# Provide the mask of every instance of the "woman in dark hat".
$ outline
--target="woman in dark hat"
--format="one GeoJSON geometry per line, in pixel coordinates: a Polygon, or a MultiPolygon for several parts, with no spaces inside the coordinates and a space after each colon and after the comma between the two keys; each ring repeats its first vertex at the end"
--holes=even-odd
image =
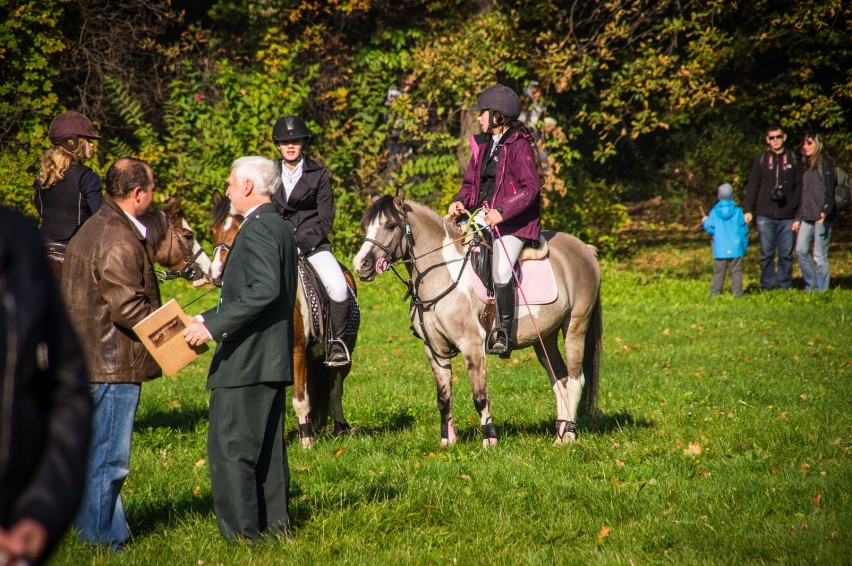
{"type": "Polygon", "coordinates": [[[83,164],[83,160],[91,158],[94,148],[92,140],[101,139],[88,117],[77,112],[69,111],[56,116],[49,127],[48,137],[53,146],[44,153],[38,176],[33,185],[35,190],[34,203],[41,218],[41,233],[48,243],[66,244],[85,221],[100,208],[102,201],[101,178],[88,167],[83,164]]]}
{"type": "Polygon", "coordinates": [[[531,133],[518,118],[521,112],[521,105],[518,97],[512,89],[503,85],[495,85],[485,89],[478,97],[476,109],[481,112],[478,119],[482,132],[470,138],[472,154],[461,188],[454,198],[448,211],[451,216],[482,211],[472,219],[483,225],[495,227],[495,235],[500,237],[494,240],[492,270],[497,308],[495,328],[490,335],[486,351],[508,357],[512,348],[510,335],[515,314],[514,266],[524,245],[538,246],[540,231],[540,188],[543,180],[539,158],[531,133]]]}
{"type": "Polygon", "coordinates": [[[350,356],[343,338],[349,314],[349,291],[347,283],[339,264],[332,253],[328,236],[333,226],[336,212],[335,200],[326,168],[304,155],[304,151],[311,134],[302,118],[291,114],[279,119],[273,127],[272,138],[282,157],[278,164],[283,186],[273,194],[273,201],[282,217],[289,225],[300,255],[306,258],[322,281],[330,300],[330,331],[326,365],[338,366],[350,363],[350,356]]]}

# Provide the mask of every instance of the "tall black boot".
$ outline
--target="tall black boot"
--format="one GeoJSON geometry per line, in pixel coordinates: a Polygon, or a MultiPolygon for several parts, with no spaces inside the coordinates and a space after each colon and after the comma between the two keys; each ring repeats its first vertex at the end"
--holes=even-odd
{"type": "Polygon", "coordinates": [[[490,344],[487,353],[494,354],[498,354],[503,358],[509,358],[512,348],[511,336],[512,326],[515,316],[515,296],[513,283],[503,285],[495,283],[495,297],[497,314],[495,322],[495,327],[489,335],[490,344]]]}
{"type": "Polygon", "coordinates": [[[349,300],[338,302],[332,300],[328,301],[330,306],[327,357],[325,363],[328,366],[339,366],[348,364],[351,361],[348,349],[343,339],[349,313],[349,300]]]}

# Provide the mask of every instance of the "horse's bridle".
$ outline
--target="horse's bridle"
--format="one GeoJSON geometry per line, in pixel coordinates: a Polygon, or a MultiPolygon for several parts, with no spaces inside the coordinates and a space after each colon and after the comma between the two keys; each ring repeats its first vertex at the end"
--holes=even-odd
{"type": "Polygon", "coordinates": [[[177,271],[163,270],[157,272],[158,279],[161,281],[171,280],[183,277],[191,281],[195,281],[204,277],[203,271],[195,266],[195,261],[203,251],[201,248],[193,254],[191,248],[187,248],[180,239],[172,220],[164,210],[160,212],[165,216],[167,225],[167,238],[169,238],[169,244],[168,255],[171,256],[173,245],[176,242],[181,253],[181,258],[184,263],[184,269],[177,271]]]}
{"type": "Polygon", "coordinates": [[[430,254],[440,250],[443,246],[420,255],[421,256],[402,259],[405,254],[403,247],[404,241],[408,250],[413,253],[415,243],[410,224],[407,220],[407,214],[404,207],[401,212],[402,220],[397,239],[393,245],[386,246],[372,238],[365,237],[365,241],[373,244],[385,252],[388,266],[408,289],[402,299],[404,301],[409,298],[417,311],[420,326],[425,343],[435,358],[448,360],[456,355],[458,351],[453,352],[450,356],[444,356],[437,353],[432,346],[424,323],[424,312],[430,309],[442,299],[455,289],[464,273],[466,265],[470,257],[471,249],[468,247],[458,276],[453,283],[435,297],[427,300],[420,299],[419,288],[425,276],[433,269],[444,266],[447,262],[435,264],[422,271],[416,267],[416,260],[430,254]],[[406,281],[394,268],[395,263],[410,263],[412,276],[406,281]],[[399,256],[395,258],[392,249],[399,250],[399,256]]]}

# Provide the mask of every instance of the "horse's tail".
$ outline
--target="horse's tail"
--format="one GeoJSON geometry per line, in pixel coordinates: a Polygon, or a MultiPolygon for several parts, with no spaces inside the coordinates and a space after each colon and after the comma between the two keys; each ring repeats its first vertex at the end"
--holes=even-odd
{"type": "Polygon", "coordinates": [[[331,375],[329,369],[322,360],[308,361],[308,365],[307,372],[308,373],[307,384],[308,397],[310,400],[310,409],[311,421],[317,429],[321,429],[326,425],[330,410],[331,382],[331,375]]]}
{"type": "Polygon", "coordinates": [[[588,415],[594,411],[599,387],[599,368],[602,349],[602,312],[600,291],[598,295],[585,337],[583,368],[585,383],[580,402],[579,409],[579,415],[588,415]]]}

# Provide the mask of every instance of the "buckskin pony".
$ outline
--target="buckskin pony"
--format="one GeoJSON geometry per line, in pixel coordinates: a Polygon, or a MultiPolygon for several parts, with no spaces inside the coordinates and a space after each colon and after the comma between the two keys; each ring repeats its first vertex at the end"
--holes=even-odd
{"type": "MultiPolygon", "coordinates": [[[[451,393],[451,360],[459,351],[464,359],[472,388],[474,406],[478,412],[485,446],[498,443],[487,388],[485,344],[488,329],[479,322],[487,306],[476,294],[475,276],[467,269],[469,248],[464,246],[465,234],[463,230],[431,209],[405,198],[404,190],[399,189],[396,196],[376,196],[361,223],[367,237],[354,260],[354,272],[366,282],[395,264],[403,263],[409,275],[408,287],[411,298],[410,317],[415,334],[424,341],[424,349],[436,381],[437,401],[441,422],[441,447],[456,442],[451,393]]],[[[577,416],[592,411],[597,396],[602,333],[600,290],[601,275],[594,248],[565,233],[544,231],[541,236],[546,240],[556,291],[552,301],[545,304],[526,305],[523,292],[517,299],[518,311],[511,334],[515,349],[533,346],[540,362],[547,370],[556,399],[556,430],[554,444],[567,444],[577,439],[577,416]],[[566,363],[557,347],[559,330],[564,334],[566,363]]]]}

